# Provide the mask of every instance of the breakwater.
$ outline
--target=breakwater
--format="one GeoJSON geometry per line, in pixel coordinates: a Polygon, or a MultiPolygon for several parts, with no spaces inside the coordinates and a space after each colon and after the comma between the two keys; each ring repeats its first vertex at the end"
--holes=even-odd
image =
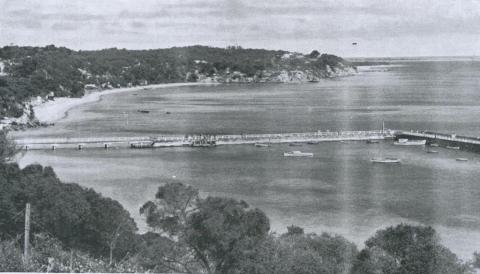
{"type": "Polygon", "coordinates": [[[39,138],[19,139],[15,140],[18,148],[26,150],[35,149],[76,149],[99,148],[109,149],[110,148],[145,148],[168,147],[191,146],[207,147],[211,146],[222,145],[261,144],[292,143],[312,143],[330,141],[357,141],[378,140],[394,138],[394,130],[375,130],[373,131],[324,131],[293,133],[257,134],[220,135],[204,134],[156,136],[126,137],[103,137],[81,138],[39,138]]]}

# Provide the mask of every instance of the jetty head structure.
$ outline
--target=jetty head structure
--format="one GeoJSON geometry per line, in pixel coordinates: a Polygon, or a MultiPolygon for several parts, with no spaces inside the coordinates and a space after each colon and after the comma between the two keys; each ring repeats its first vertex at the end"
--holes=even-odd
{"type": "Polygon", "coordinates": [[[415,131],[396,131],[395,136],[398,139],[404,138],[412,140],[426,140],[426,145],[437,146],[448,148],[454,148],[471,152],[480,153],[480,137],[472,137],[462,136],[454,134],[447,134],[428,131],[415,131]]]}

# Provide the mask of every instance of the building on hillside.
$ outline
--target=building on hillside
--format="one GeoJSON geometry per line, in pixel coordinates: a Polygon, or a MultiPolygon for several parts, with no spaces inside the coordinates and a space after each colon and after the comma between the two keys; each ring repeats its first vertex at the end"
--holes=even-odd
{"type": "Polygon", "coordinates": [[[47,100],[54,100],[55,99],[55,95],[54,92],[49,92],[46,97],[47,97],[47,100]]]}

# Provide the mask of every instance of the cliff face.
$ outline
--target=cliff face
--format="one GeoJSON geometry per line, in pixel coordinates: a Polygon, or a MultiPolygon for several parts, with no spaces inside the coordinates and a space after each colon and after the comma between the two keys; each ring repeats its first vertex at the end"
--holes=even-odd
{"type": "Polygon", "coordinates": [[[258,82],[289,83],[317,82],[321,79],[349,76],[357,73],[357,69],[341,58],[333,55],[321,55],[314,57],[297,53],[284,53],[281,57],[274,61],[268,69],[257,70],[253,73],[239,70],[232,70],[228,68],[222,71],[216,70],[211,74],[202,73],[202,67],[210,63],[205,60],[198,60],[197,64],[199,64],[192,72],[188,72],[186,76],[187,81],[217,82],[224,83],[254,83],[258,82]]]}
{"type": "Polygon", "coordinates": [[[343,65],[333,68],[327,65],[326,70],[313,70],[309,69],[301,70],[288,70],[284,69],[279,71],[267,70],[262,71],[260,74],[248,77],[245,73],[235,71],[232,73],[223,74],[221,75],[207,76],[203,74],[196,73],[197,80],[195,81],[202,82],[235,83],[296,83],[317,82],[321,80],[321,79],[343,77],[355,75],[357,71],[354,67],[348,66],[343,66],[343,65]]]}
{"type": "Polygon", "coordinates": [[[21,115],[17,117],[11,116],[13,117],[3,117],[0,121],[0,130],[5,129],[22,130],[28,128],[36,127],[41,126],[46,126],[46,124],[42,124],[36,118],[33,111],[33,107],[45,101],[38,97],[24,103],[17,106],[21,112],[21,115]]]}

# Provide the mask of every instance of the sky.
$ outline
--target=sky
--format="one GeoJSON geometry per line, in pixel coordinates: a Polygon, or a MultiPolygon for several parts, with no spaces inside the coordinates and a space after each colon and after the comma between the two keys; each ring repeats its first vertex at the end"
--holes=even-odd
{"type": "Polygon", "coordinates": [[[230,45],[239,45],[245,48],[281,49],[306,53],[316,49],[323,53],[329,53],[347,57],[447,56],[467,56],[480,55],[480,0],[275,0],[80,0],[0,0],[0,46],[12,44],[38,46],[53,44],[74,49],[94,49],[109,48],[146,49],[193,45],[203,45],[223,47],[230,45]]]}

